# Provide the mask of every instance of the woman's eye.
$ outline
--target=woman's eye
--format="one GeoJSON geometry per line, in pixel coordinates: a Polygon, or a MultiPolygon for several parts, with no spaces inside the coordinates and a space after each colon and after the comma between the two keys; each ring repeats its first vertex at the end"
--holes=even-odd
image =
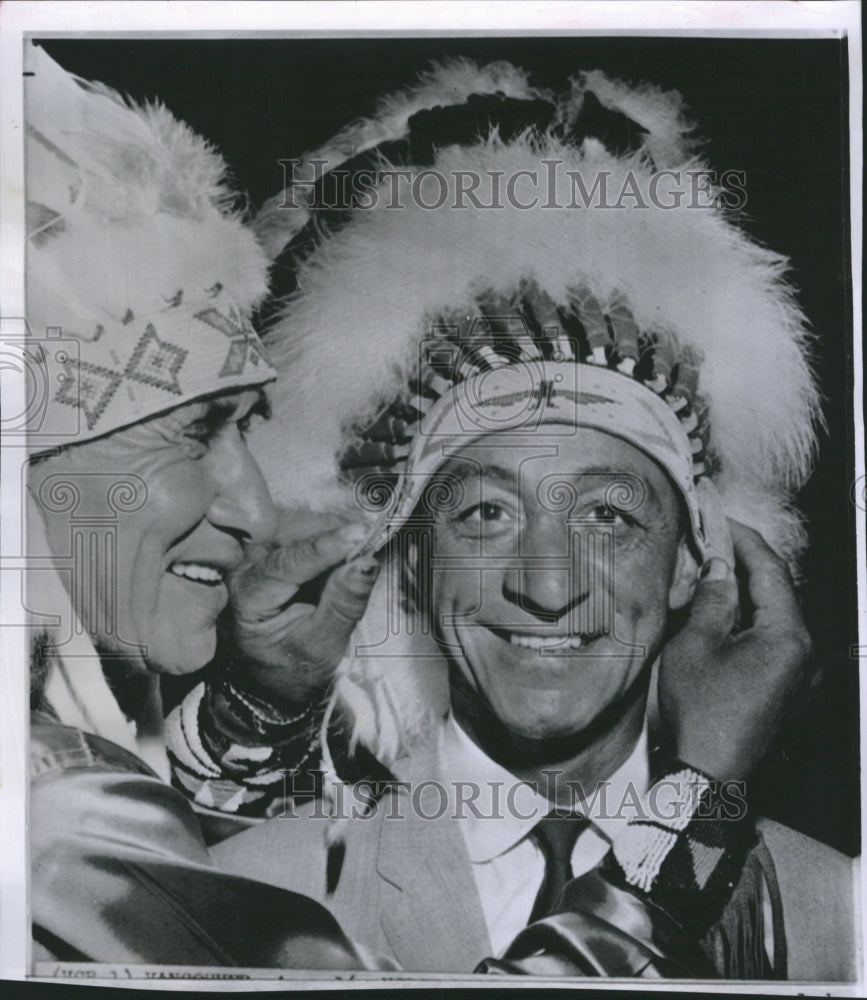
{"type": "Polygon", "coordinates": [[[186,430],[183,435],[184,444],[188,453],[192,457],[197,458],[201,457],[207,453],[213,435],[209,432],[186,430]]]}
{"type": "Polygon", "coordinates": [[[183,428],[182,436],[191,454],[195,457],[201,457],[206,453],[225,425],[206,417],[203,419],[192,422],[183,428]]]}
{"type": "Polygon", "coordinates": [[[237,427],[243,439],[245,438],[254,424],[265,419],[264,415],[255,410],[249,413],[237,421],[237,427]]]}

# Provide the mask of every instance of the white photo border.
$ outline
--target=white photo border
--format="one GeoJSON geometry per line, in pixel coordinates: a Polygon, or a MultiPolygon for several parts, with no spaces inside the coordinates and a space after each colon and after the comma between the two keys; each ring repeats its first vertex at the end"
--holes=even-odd
{"type": "MultiPolygon", "coordinates": [[[[862,300],[862,78],[860,8],[857,2],[765,2],[742,4],[711,2],[591,2],[515,3],[237,2],[104,2],[7,0],[0,10],[0,143],[3,153],[0,193],[0,251],[3,333],[20,328],[24,313],[24,249],[22,52],[25,37],[48,32],[55,38],[111,38],[404,37],[418,34],[472,36],[551,34],[774,38],[848,38],[849,92],[851,243],[853,318],[855,479],[852,498],[863,510],[867,487],[864,462],[863,393],[862,300]]],[[[27,902],[26,777],[27,656],[20,595],[14,579],[22,557],[20,497],[18,493],[24,450],[4,447],[0,451],[0,622],[5,626],[0,654],[0,824],[5,836],[0,865],[0,979],[27,979],[30,937],[27,902]]],[[[102,985],[189,989],[250,990],[285,989],[288,984],[310,988],[432,986],[515,987],[515,981],[480,981],[479,977],[374,973],[353,975],[280,973],[276,970],[186,970],[151,966],[154,978],[131,977],[123,966],[78,966],[74,981],[102,985]]],[[[543,985],[650,991],[658,989],[724,992],[756,992],[756,984],[659,983],[611,980],[556,984],[547,979],[543,985]]],[[[859,642],[851,654],[867,661],[867,531],[863,515],[856,521],[859,642]]],[[[17,412],[25,390],[18,372],[0,371],[5,412],[17,412]]],[[[863,996],[862,984],[813,984],[809,988],[841,996],[863,996]]],[[[805,992],[803,983],[761,985],[765,994],[792,995],[805,992]]],[[[867,717],[867,685],[861,684],[860,716],[867,717]]],[[[861,961],[863,971],[864,917],[859,905],[861,961]]],[[[862,787],[861,830],[867,809],[862,787]]],[[[865,733],[862,725],[860,758],[864,760],[865,733]]]]}

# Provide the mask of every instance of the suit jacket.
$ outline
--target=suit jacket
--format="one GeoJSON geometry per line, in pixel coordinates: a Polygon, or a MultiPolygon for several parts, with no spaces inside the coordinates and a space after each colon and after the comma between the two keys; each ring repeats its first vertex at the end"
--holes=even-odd
{"type": "MultiPolygon", "coordinates": [[[[367,792],[359,787],[342,801],[340,825],[346,847],[338,877],[334,865],[341,852],[327,849],[327,840],[335,831],[321,803],[287,804],[283,815],[221,843],[212,850],[215,861],[224,870],[305,894],[326,904],[348,936],[380,954],[394,959],[404,970],[424,972],[471,972],[492,950],[466,847],[458,824],[451,820],[430,777],[436,773],[432,753],[402,761],[395,773],[408,785],[386,795],[368,818],[353,817],[352,813],[367,792]]],[[[854,862],[826,846],[773,822],[759,821],[759,830],[774,862],[782,900],[788,950],[789,980],[820,981],[852,981],[855,977],[854,911],[854,862]]]]}
{"type": "Polygon", "coordinates": [[[458,824],[451,821],[431,781],[432,759],[425,756],[396,771],[407,787],[397,787],[393,795],[387,794],[367,818],[352,817],[353,810],[360,813],[367,789],[359,785],[341,802],[348,819],[333,824],[321,803],[297,805],[288,802],[283,814],[211,848],[216,865],[230,872],[246,871],[258,879],[325,901],[347,935],[380,955],[392,957],[407,971],[472,971],[480,960],[493,954],[466,849],[458,824]],[[327,850],[326,840],[338,827],[345,835],[345,852],[334,892],[328,892],[329,866],[341,852],[327,850]],[[421,789],[412,803],[412,790],[421,789]]]}

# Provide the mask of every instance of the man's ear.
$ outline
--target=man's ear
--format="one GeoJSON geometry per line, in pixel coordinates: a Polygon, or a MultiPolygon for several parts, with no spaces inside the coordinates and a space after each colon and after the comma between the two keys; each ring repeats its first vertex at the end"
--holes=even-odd
{"type": "Polygon", "coordinates": [[[676,610],[685,606],[691,601],[697,584],[699,567],[697,562],[692,553],[685,537],[682,537],[678,545],[676,560],[669,591],[668,601],[670,610],[676,610]]]}

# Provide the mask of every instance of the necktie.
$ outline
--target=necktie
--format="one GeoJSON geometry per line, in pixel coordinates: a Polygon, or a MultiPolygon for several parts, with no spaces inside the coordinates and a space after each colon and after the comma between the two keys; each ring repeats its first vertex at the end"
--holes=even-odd
{"type": "Polygon", "coordinates": [[[537,894],[530,917],[530,922],[541,919],[555,911],[560,902],[565,885],[573,878],[571,855],[578,837],[588,824],[588,819],[578,815],[551,813],[538,822],[531,833],[543,853],[545,860],[545,871],[542,884],[537,894]]]}

